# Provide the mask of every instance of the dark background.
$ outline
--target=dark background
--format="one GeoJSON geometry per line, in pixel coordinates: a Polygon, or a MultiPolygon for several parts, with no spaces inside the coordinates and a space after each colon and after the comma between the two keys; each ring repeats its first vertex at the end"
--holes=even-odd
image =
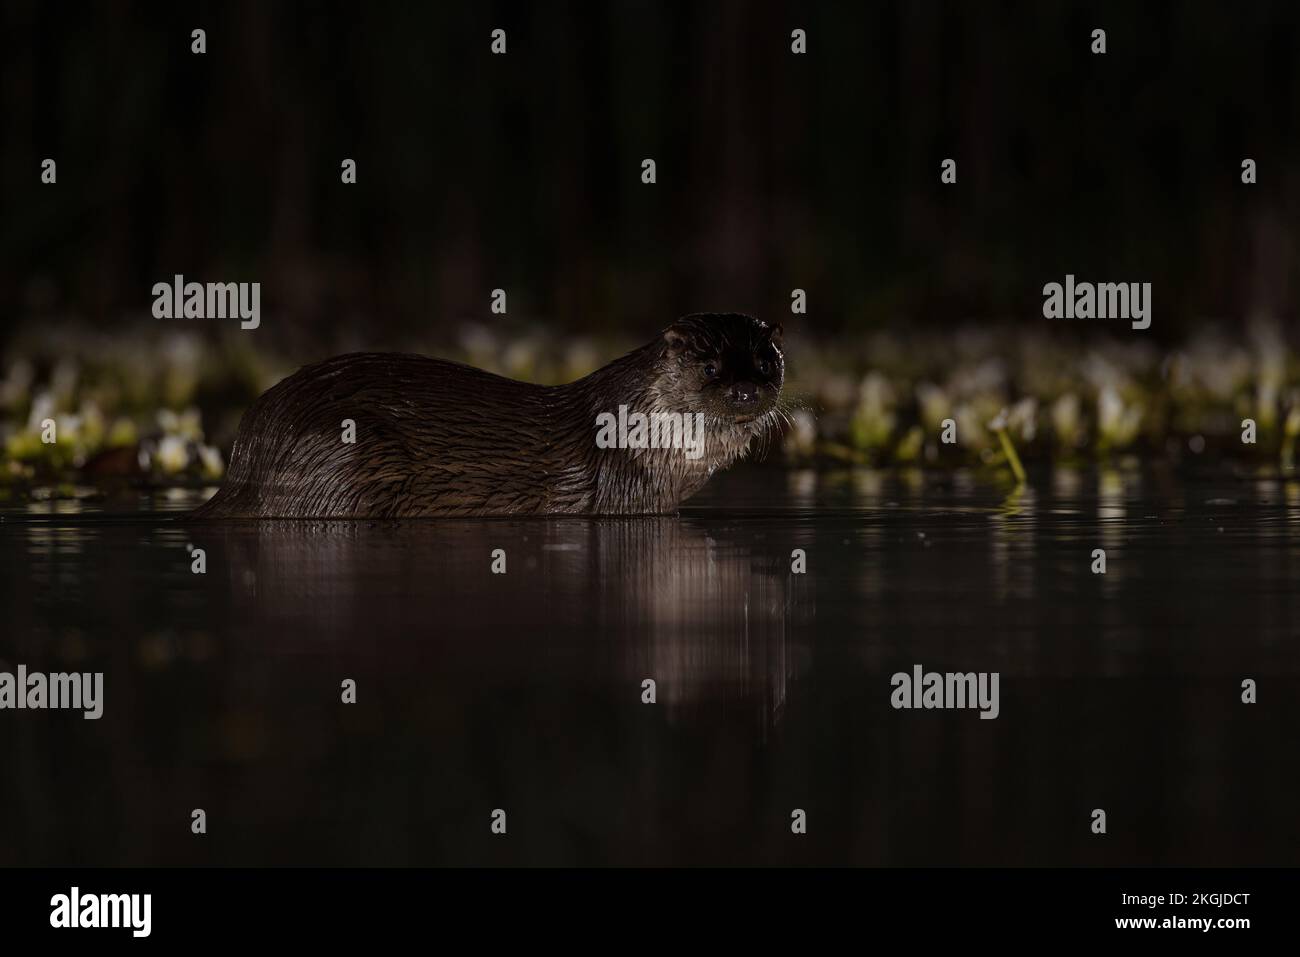
{"type": "Polygon", "coordinates": [[[1239,324],[1261,311],[1289,323],[1296,317],[1300,8],[1292,2],[1204,3],[301,3],[66,3],[16,0],[0,8],[0,335],[70,315],[104,329],[150,310],[152,284],[180,272],[193,281],[261,281],[264,341],[298,350],[344,331],[377,348],[489,314],[490,290],[507,289],[511,314],[589,333],[628,330],[638,338],[683,312],[727,308],[792,320],[819,334],[997,319],[1041,323],[1042,283],[1065,278],[1154,283],[1154,338],[1169,339],[1203,317],[1239,324]],[[809,291],[809,316],[788,316],[791,288],[809,291]],[[40,185],[40,161],[58,160],[58,186],[40,185]],[[508,55],[491,56],[489,32],[507,29],[508,55]],[[792,28],[808,30],[808,55],[790,53],[792,28]],[[358,161],[358,185],[340,184],[342,158],[358,161]],[[943,158],[958,160],[958,184],[939,184],[943,158]],[[1258,185],[1240,183],[1242,158],[1258,161],[1258,185]],[[1107,29],[1108,53],[1090,54],[1092,28],[1107,29]],[[640,161],[657,159],[658,184],[641,184],[640,161]],[[190,53],[192,28],[207,29],[207,54],[190,53]]]}

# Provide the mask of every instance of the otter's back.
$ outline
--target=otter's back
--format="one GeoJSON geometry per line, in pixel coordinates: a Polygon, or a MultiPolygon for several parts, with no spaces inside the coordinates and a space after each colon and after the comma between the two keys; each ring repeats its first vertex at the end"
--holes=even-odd
{"type": "Polygon", "coordinates": [[[544,387],[511,380],[461,364],[416,355],[363,353],[337,357],[303,368],[263,394],[241,421],[225,486],[200,513],[211,516],[328,517],[508,514],[544,510],[548,499],[547,436],[561,402],[562,388],[544,387]],[[355,424],[355,441],[346,441],[345,419],[355,424]]]}

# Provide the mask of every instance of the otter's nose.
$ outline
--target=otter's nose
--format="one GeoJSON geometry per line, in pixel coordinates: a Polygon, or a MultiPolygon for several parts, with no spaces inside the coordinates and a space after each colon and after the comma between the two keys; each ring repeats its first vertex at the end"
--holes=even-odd
{"type": "Polygon", "coordinates": [[[758,398],[759,388],[757,384],[750,382],[738,382],[733,385],[731,389],[731,397],[735,402],[745,404],[756,402],[758,398]]]}

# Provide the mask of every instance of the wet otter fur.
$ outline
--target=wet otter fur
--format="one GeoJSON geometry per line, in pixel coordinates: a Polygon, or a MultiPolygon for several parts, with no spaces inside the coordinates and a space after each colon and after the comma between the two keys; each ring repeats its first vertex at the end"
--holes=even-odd
{"type": "Polygon", "coordinates": [[[566,386],[541,386],[512,380],[454,362],[403,354],[349,354],[304,367],[263,394],[241,420],[224,486],[193,514],[198,518],[384,518],[553,514],[631,515],[672,513],[714,473],[742,456],[756,437],[769,435],[781,413],[777,405],[785,373],[780,328],[741,314],[694,314],[674,322],[658,339],[566,386]],[[703,455],[693,459],[680,448],[600,448],[596,442],[598,415],[617,414],[622,404],[630,411],[704,414],[703,455]],[[344,419],[355,421],[355,443],[343,442],[344,419]]]}

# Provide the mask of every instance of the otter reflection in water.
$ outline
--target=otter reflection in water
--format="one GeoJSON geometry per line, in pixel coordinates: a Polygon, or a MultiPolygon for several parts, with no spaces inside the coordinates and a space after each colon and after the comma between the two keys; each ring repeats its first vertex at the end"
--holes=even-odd
{"type": "Polygon", "coordinates": [[[803,576],[792,576],[776,557],[756,553],[745,543],[743,529],[704,530],[692,519],[651,517],[590,520],[407,522],[250,522],[203,529],[211,570],[225,570],[229,612],[237,623],[257,623],[254,654],[286,655],[304,664],[317,656],[342,656],[353,670],[373,661],[362,687],[413,681],[412,701],[433,694],[445,702],[466,694],[481,701],[486,690],[536,686],[595,696],[589,700],[640,708],[645,680],[655,681],[656,704],[672,719],[717,706],[767,725],[779,717],[812,618],[803,576]],[[506,575],[492,574],[490,555],[499,547],[506,555],[506,575]]]}
{"type": "Polygon", "coordinates": [[[213,499],[195,513],[197,517],[332,518],[580,514],[635,515],[672,513],[719,469],[729,465],[777,426],[784,368],[780,329],[739,314],[696,314],[679,319],[656,340],[567,386],[541,386],[511,380],[456,363],[412,355],[355,353],[308,366],[267,391],[244,416],[234,445],[228,479],[213,499]],[[643,442],[597,443],[598,424],[630,414],[643,420],[702,423],[704,441],[687,449],[643,442]],[[344,420],[355,423],[355,441],[344,441],[344,420]]]}

